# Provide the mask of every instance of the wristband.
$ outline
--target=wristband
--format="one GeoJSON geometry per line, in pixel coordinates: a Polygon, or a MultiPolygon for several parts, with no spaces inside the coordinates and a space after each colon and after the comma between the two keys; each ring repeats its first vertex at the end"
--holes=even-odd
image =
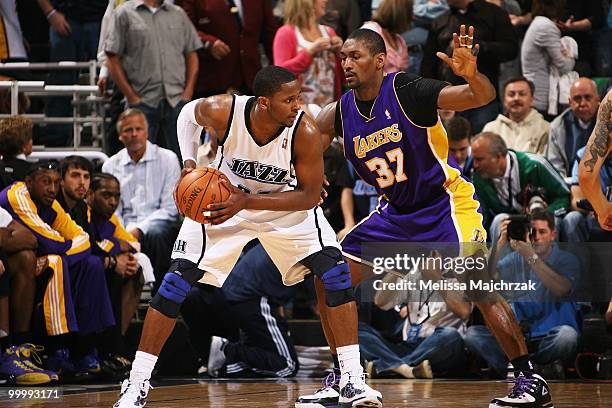
{"type": "Polygon", "coordinates": [[[46,19],[49,20],[53,15],[57,13],[57,10],[56,9],[52,9],[46,16],[46,19]]]}

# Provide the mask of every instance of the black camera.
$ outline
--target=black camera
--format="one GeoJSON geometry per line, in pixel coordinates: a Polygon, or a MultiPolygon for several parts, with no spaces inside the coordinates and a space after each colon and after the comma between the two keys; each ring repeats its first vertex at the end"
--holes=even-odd
{"type": "Polygon", "coordinates": [[[586,199],[582,199],[578,201],[577,200],[576,205],[577,207],[586,211],[592,212],[594,210],[592,206],[588,200],[586,199]]]}
{"type": "Polygon", "coordinates": [[[526,234],[531,233],[531,224],[530,215],[520,215],[511,215],[507,218],[511,221],[510,222],[507,227],[508,239],[512,239],[521,241],[525,241],[526,234]]]}
{"type": "Polygon", "coordinates": [[[524,188],[522,192],[517,196],[518,200],[522,205],[530,213],[537,210],[544,209],[547,207],[546,194],[546,189],[542,187],[538,187],[531,184],[527,184],[524,188]]]}

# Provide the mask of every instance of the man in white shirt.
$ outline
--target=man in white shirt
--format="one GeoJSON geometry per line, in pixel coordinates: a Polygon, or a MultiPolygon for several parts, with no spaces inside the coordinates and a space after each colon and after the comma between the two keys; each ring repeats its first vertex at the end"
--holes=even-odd
{"type": "Polygon", "coordinates": [[[533,107],[534,84],[523,77],[508,79],[503,88],[503,102],[506,115],[499,114],[495,120],[486,124],[483,131],[499,134],[504,140],[508,148],[519,151],[543,154],[547,144],[550,125],[533,107]]]}
{"type": "Polygon", "coordinates": [[[174,152],[160,147],[148,141],[148,128],[145,115],[137,109],[128,109],[119,116],[117,126],[120,140],[126,147],[103,163],[102,171],[116,176],[121,185],[121,199],[117,213],[128,231],[142,243],[142,250],[152,261],[156,278],[156,286],[161,283],[161,278],[168,270],[170,258],[170,253],[179,228],[178,213],[173,198],[173,190],[180,176],[180,168],[177,156],[174,152]]]}

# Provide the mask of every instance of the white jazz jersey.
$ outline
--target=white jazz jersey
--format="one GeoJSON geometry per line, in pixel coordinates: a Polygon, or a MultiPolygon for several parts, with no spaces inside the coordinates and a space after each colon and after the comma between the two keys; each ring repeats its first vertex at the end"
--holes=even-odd
{"type": "MultiPolygon", "coordinates": [[[[255,101],[255,97],[245,96],[234,96],[231,123],[219,145],[215,159],[210,166],[218,169],[226,175],[233,185],[248,193],[255,194],[273,193],[292,190],[295,185],[295,177],[292,160],[293,144],[295,133],[305,112],[300,111],[292,127],[282,128],[276,138],[261,147],[254,139],[250,130],[248,110],[255,101]]],[[[261,221],[268,221],[284,214],[276,211],[245,210],[239,215],[245,218],[261,221]]]]}
{"type": "MultiPolygon", "coordinates": [[[[243,210],[220,225],[203,225],[185,217],[173,249],[172,259],[188,259],[206,272],[200,282],[221,286],[236,263],[245,245],[250,241],[257,238],[280,271],[285,284],[290,285],[300,282],[309,271],[299,261],[325,247],[335,247],[340,249],[335,233],[324,216],[320,207],[304,211],[243,210]]],[[[296,183],[292,160],[294,136],[304,114],[300,111],[293,125],[280,130],[276,138],[262,146],[257,144],[250,132],[249,111],[255,100],[248,96],[234,96],[229,126],[218,148],[216,159],[210,166],[219,169],[228,177],[232,184],[251,194],[266,194],[293,190],[296,183]]]]}

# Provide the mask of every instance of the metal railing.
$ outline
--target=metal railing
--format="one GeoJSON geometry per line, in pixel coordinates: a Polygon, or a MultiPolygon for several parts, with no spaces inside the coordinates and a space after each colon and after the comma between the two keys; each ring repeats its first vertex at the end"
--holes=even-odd
{"type": "Polygon", "coordinates": [[[89,61],[80,62],[70,61],[65,61],[45,63],[14,62],[10,63],[0,63],[0,71],[42,71],[65,70],[79,70],[87,68],[89,72],[89,85],[96,85],[96,78],[97,60],[91,60],[89,61]]]}
{"type": "Polygon", "coordinates": [[[28,160],[61,159],[72,154],[77,154],[88,159],[88,160],[93,161],[105,162],[109,157],[103,152],[97,149],[73,151],[68,148],[44,148],[41,146],[34,146],[32,154],[28,156],[28,160]]]}
{"type": "MultiPolygon", "coordinates": [[[[105,147],[105,98],[98,96],[98,88],[96,84],[96,74],[97,64],[95,60],[85,62],[66,61],[51,63],[30,63],[26,62],[8,63],[0,63],[0,71],[47,71],[76,70],[87,69],[89,73],[89,85],[57,85],[47,84],[43,81],[21,81],[17,80],[7,81],[0,81],[0,89],[11,89],[11,115],[17,115],[18,111],[18,97],[20,92],[33,97],[72,96],[72,117],[49,117],[43,114],[25,114],[36,123],[51,124],[72,124],[73,138],[73,147],[76,149],[81,147],[81,134],[84,124],[91,124],[93,141],[105,147]],[[79,116],[80,108],[84,104],[92,106],[91,113],[86,117],[79,116]]],[[[6,118],[10,115],[0,113],[0,118],[6,118]]]]}

